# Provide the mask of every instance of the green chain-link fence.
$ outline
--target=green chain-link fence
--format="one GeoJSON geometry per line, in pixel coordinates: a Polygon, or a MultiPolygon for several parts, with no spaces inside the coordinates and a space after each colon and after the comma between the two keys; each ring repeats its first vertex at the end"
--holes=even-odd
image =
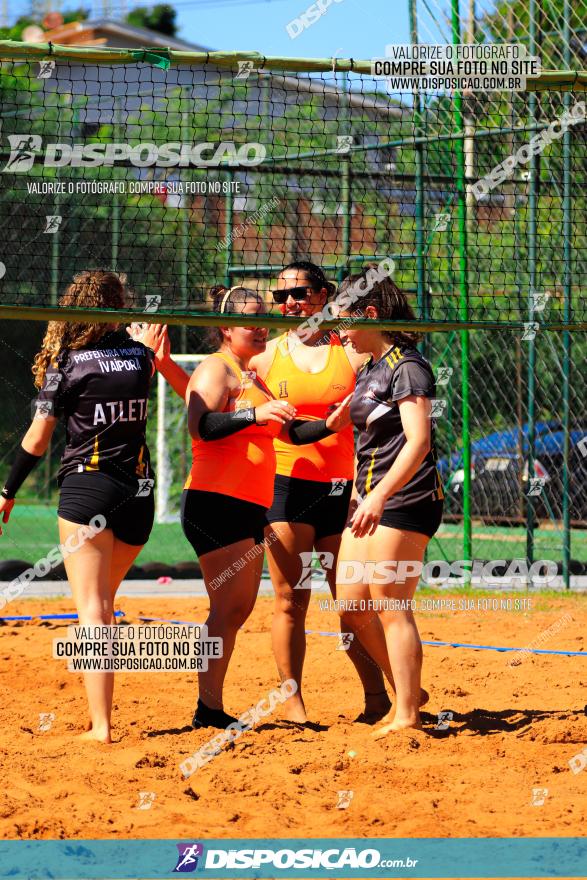
{"type": "MultiPolygon", "coordinates": [[[[370,63],[347,60],[269,59],[250,53],[185,53],[61,48],[0,43],[0,101],[2,129],[2,172],[0,176],[1,296],[2,366],[5,385],[1,450],[5,468],[30,416],[30,363],[42,336],[41,319],[71,316],[55,309],[58,296],[76,271],[101,264],[125,273],[133,296],[128,316],[170,321],[175,352],[204,352],[202,324],[216,320],[206,293],[213,284],[245,282],[268,295],[280,267],[295,258],[312,259],[337,282],[358,266],[392,257],[396,281],[410,296],[425,334],[422,346],[439,374],[438,446],[447,499],[440,549],[448,558],[546,558],[560,561],[567,583],[574,563],[586,560],[582,529],[587,523],[587,425],[581,410],[586,374],[585,222],[586,130],[580,49],[557,55],[562,41],[544,30],[548,16],[517,19],[509,9],[473,7],[474,28],[456,7],[411,5],[413,41],[510,40],[521,36],[551,70],[528,82],[528,90],[506,94],[389,93],[385,81],[372,76],[370,63]],[[508,178],[477,199],[476,182],[564,116],[571,121],[534,156],[518,161],[508,178]]],[[[57,439],[47,462],[30,481],[30,528],[39,530],[54,502],[54,477],[60,449],[57,439]]],[[[172,431],[167,454],[175,461],[185,442],[172,431]]],[[[171,509],[185,475],[179,467],[171,482],[171,509]]],[[[581,36],[570,27],[566,26],[567,47],[581,36]]],[[[274,312],[264,322],[273,327],[286,322],[274,312]]]]}

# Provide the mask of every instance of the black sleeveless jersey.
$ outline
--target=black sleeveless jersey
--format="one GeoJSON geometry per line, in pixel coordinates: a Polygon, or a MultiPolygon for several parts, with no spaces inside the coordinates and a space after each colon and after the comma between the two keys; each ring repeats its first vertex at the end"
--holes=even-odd
{"type": "MultiPolygon", "coordinates": [[[[361,499],[371,492],[388,472],[406,441],[397,401],[411,395],[435,398],[435,379],[429,363],[415,348],[392,346],[377,362],[370,361],[359,371],[350,410],[352,420],[359,432],[356,449],[357,463],[356,490],[361,499]]],[[[444,497],[437,467],[434,440],[434,421],[431,420],[431,449],[413,478],[386,502],[385,509],[389,510],[424,501],[440,500],[444,497]]]]}
{"type": "Polygon", "coordinates": [[[146,426],[148,399],[154,361],[153,352],[141,343],[133,341],[124,331],[112,331],[87,348],[64,351],[58,356],[56,365],[48,367],[44,383],[35,403],[38,415],[46,414],[63,419],[66,429],[66,445],[58,475],[59,486],[67,473],[104,472],[125,482],[134,481],[138,478],[153,478],[146,440],[146,426]]]}

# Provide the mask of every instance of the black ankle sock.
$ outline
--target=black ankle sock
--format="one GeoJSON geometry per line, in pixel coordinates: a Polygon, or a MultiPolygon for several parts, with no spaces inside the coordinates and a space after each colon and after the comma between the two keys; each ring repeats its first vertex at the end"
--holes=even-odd
{"type": "Polygon", "coordinates": [[[220,729],[224,729],[233,723],[239,720],[220,709],[214,709],[207,706],[203,703],[201,699],[198,699],[197,708],[192,721],[192,726],[195,728],[212,727],[220,729]]]}

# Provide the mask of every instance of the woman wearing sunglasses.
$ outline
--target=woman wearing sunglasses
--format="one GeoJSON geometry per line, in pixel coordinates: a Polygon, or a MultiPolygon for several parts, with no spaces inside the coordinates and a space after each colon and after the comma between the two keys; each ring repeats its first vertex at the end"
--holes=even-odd
{"type": "MultiPolygon", "coordinates": [[[[302,447],[293,446],[276,437],[274,443],[277,463],[273,502],[267,515],[270,526],[266,533],[268,562],[276,599],[272,630],[273,651],[282,680],[294,678],[299,690],[283,705],[289,720],[302,723],[307,721],[301,686],[306,647],[305,621],[312,590],[304,580],[304,562],[309,562],[314,549],[324,569],[331,592],[335,595],[336,558],[347,518],[354,473],[354,449],[353,432],[350,426],[338,433],[302,447]]],[[[354,390],[356,373],[366,358],[343,347],[336,332],[318,329],[310,335],[298,327],[269,342],[264,352],[252,358],[250,364],[278,400],[288,402],[302,419],[323,419],[330,408],[354,390]]],[[[328,282],[322,270],[312,262],[296,261],[285,267],[279,275],[273,297],[284,315],[304,321],[321,310],[334,292],[334,285],[328,282]]],[[[357,720],[373,724],[386,714],[390,707],[382,672],[354,637],[350,643],[348,654],[362,682],[365,694],[365,708],[357,720]]],[[[348,632],[349,627],[342,621],[341,627],[348,632]]]]}

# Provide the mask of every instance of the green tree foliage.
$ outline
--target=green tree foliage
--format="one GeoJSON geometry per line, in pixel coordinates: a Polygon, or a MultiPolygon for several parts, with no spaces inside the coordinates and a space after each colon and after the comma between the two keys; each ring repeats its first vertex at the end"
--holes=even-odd
{"type": "MultiPolygon", "coordinates": [[[[353,228],[366,230],[363,247],[352,246],[354,254],[401,253],[396,280],[406,291],[415,291],[415,131],[430,138],[424,150],[426,282],[431,292],[431,313],[436,320],[455,320],[458,315],[459,236],[456,230],[454,104],[448,97],[430,96],[418,120],[407,103],[397,114],[398,104],[381,93],[369,94],[370,108],[357,106],[361,94],[357,85],[346,121],[333,96],[280,79],[265,93],[266,79],[253,73],[244,81],[206,72],[206,83],[145,95],[122,106],[119,119],[102,124],[85,143],[251,142],[266,143],[268,155],[277,158],[278,172],[234,171],[247,197],[261,204],[276,196],[280,204],[259,225],[269,238],[273,226],[284,226],[301,255],[307,255],[309,220],[299,208],[307,202],[323,224],[323,252],[309,255],[326,264],[341,263],[342,162],[352,163],[353,228]],[[373,144],[378,150],[336,154],[337,137],[351,130],[355,146],[373,144]],[[449,218],[445,228],[435,230],[435,217],[444,208],[449,218]],[[399,141],[401,146],[380,149],[380,143],[399,141]],[[390,160],[394,165],[383,175],[381,170],[390,160]]],[[[139,170],[130,166],[42,168],[37,164],[29,174],[1,174],[2,258],[9,270],[2,282],[3,301],[29,305],[48,302],[47,284],[56,238],[43,234],[44,216],[61,212],[67,221],[58,238],[59,293],[80,266],[113,265],[126,272],[142,306],[146,294],[161,294],[162,303],[196,309],[206,286],[223,279],[225,252],[215,249],[227,230],[207,207],[189,212],[162,205],[154,196],[126,194],[104,198],[74,194],[29,196],[26,183],[35,180],[138,180],[139,170]],[[21,258],[23,237],[31,248],[26,263],[21,258]]],[[[513,185],[514,205],[487,218],[475,204],[469,224],[469,297],[476,316],[506,322],[527,313],[529,250],[528,182],[518,174],[513,185]]],[[[92,111],[92,98],[68,96],[46,87],[36,76],[36,64],[3,65],[0,75],[3,137],[15,133],[43,135],[44,141],[81,143],[79,121],[92,111]]],[[[472,333],[471,366],[474,388],[473,438],[516,424],[518,402],[524,420],[526,343],[522,343],[520,368],[512,333],[472,333]],[[521,368],[523,390],[519,395],[514,376],[521,368]]],[[[546,149],[539,160],[537,272],[539,290],[550,290],[549,317],[562,315],[562,143],[559,139],[546,149]]],[[[500,128],[526,126],[529,112],[527,96],[478,95],[465,101],[465,114],[475,133],[492,132],[474,140],[474,173],[485,173],[529,139],[531,132],[504,133],[500,128]]],[[[586,275],[585,178],[587,151],[584,126],[576,127],[572,138],[574,298],[578,317],[585,312],[579,282],[586,275]]],[[[440,428],[441,449],[453,451],[460,441],[459,334],[433,334],[430,351],[435,366],[454,366],[455,375],[447,394],[451,401],[451,419],[440,428]]],[[[557,335],[544,333],[539,337],[539,418],[555,417],[560,413],[561,351],[557,335]]],[[[15,351],[6,374],[24,413],[32,392],[29,368],[43,326],[36,323],[34,334],[11,324],[8,339],[15,351]]],[[[537,118],[547,122],[562,112],[562,96],[547,92],[538,96],[537,118]]],[[[184,181],[222,179],[223,170],[180,168],[168,172],[184,181]]],[[[235,251],[233,263],[263,261],[262,242],[258,254],[235,251]]],[[[586,343],[576,339],[577,364],[584,363],[586,343]]],[[[7,428],[0,445],[5,450],[17,441],[7,428]]],[[[242,219],[235,210],[235,226],[242,219]]]]}
{"type": "Polygon", "coordinates": [[[84,8],[80,8],[73,10],[68,11],[63,13],[63,19],[65,24],[78,21],[86,21],[89,17],[89,10],[84,8]]]}
{"type": "Polygon", "coordinates": [[[22,32],[26,27],[34,24],[38,25],[40,23],[27,16],[21,16],[12,27],[0,27],[0,39],[5,40],[11,40],[20,41],[22,32]]]}
{"type": "Polygon", "coordinates": [[[138,7],[130,11],[126,18],[127,22],[136,27],[143,27],[168,36],[175,36],[177,32],[176,17],[176,11],[170,4],[157,4],[152,7],[138,7]]]}
{"type": "MultiPolygon", "coordinates": [[[[492,11],[483,15],[479,23],[480,37],[495,42],[517,42],[528,43],[530,28],[529,0],[500,0],[493,6],[492,11]]],[[[537,9],[537,18],[536,22],[538,51],[544,68],[559,69],[563,68],[563,28],[564,0],[539,0],[536,5],[537,9]]],[[[573,35],[571,42],[571,66],[585,68],[587,59],[587,0],[575,0],[571,3],[570,28],[573,35]]]]}
{"type": "MultiPolygon", "coordinates": [[[[5,39],[19,41],[22,39],[22,33],[25,28],[31,25],[35,25],[42,28],[42,18],[31,16],[20,16],[12,27],[0,27],[0,39],[5,39]]],[[[87,20],[89,14],[87,9],[79,8],[78,9],[69,11],[63,14],[63,18],[64,24],[77,21],[82,21],[87,20]]]]}

